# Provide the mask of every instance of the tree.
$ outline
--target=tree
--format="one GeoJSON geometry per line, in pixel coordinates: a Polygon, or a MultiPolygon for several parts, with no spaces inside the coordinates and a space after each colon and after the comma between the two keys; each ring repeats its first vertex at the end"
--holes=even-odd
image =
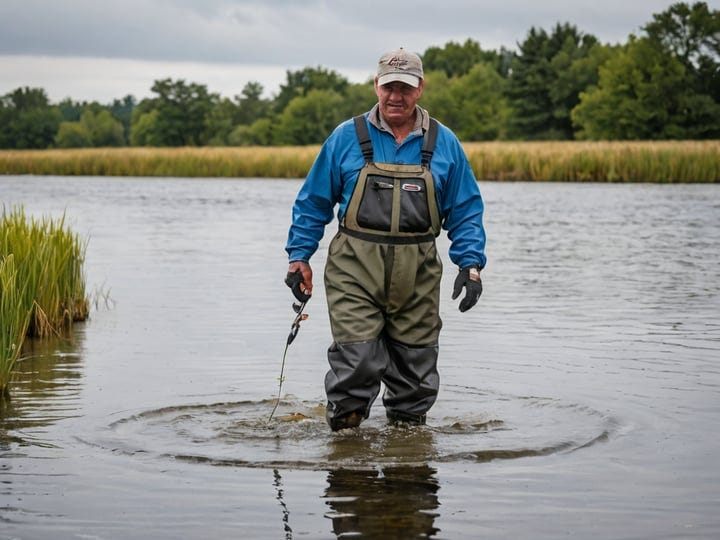
{"type": "Polygon", "coordinates": [[[377,97],[374,90],[374,82],[371,80],[365,83],[355,83],[348,86],[343,95],[343,102],[339,111],[339,116],[347,118],[361,114],[371,109],[377,101],[377,97]]]}
{"type": "Polygon", "coordinates": [[[145,140],[145,144],[160,146],[196,146],[205,144],[210,137],[206,130],[206,116],[219,100],[219,95],[209,93],[205,85],[190,83],[180,80],[163,79],[155,81],[151,89],[158,97],[145,100],[134,110],[131,123],[131,141],[145,140]],[[151,112],[155,112],[154,117],[147,117],[133,138],[134,124],[141,121],[142,117],[151,112]]]}
{"type": "Polygon", "coordinates": [[[61,114],[57,107],[51,106],[44,89],[24,87],[15,90],[0,98],[0,148],[35,149],[47,148],[53,144],[55,135],[62,119],[61,114]]]}
{"type": "Polygon", "coordinates": [[[280,113],[285,109],[294,98],[307,96],[312,90],[326,90],[333,91],[339,94],[344,94],[349,84],[348,80],[337,72],[319,67],[315,68],[307,67],[298,71],[286,71],[286,83],[280,86],[280,91],[273,104],[275,112],[280,113]]]}
{"type": "Polygon", "coordinates": [[[84,103],[74,101],[68,97],[59,102],[57,106],[61,113],[63,122],[77,122],[79,120],[84,108],[84,103]]]}
{"type": "Polygon", "coordinates": [[[573,121],[580,130],[580,137],[594,139],[675,139],[720,133],[720,106],[698,98],[696,93],[686,85],[686,69],[678,58],[657,47],[655,42],[646,38],[640,39],[631,38],[630,42],[616,53],[601,67],[598,86],[580,94],[580,103],[572,113],[573,121]]]}
{"type": "Polygon", "coordinates": [[[163,146],[164,140],[161,133],[157,127],[157,120],[160,112],[156,109],[147,112],[143,112],[138,108],[133,113],[133,117],[130,134],[130,144],[133,146],[163,146]]]}
{"type": "Polygon", "coordinates": [[[434,46],[427,49],[422,56],[424,71],[442,71],[449,77],[461,76],[467,74],[474,65],[485,60],[485,55],[482,50],[479,43],[469,38],[462,44],[451,41],[447,43],[442,48],[434,46]]]}
{"type": "Polygon", "coordinates": [[[62,122],[55,140],[57,146],[62,148],[85,147],[103,147],[124,146],[125,140],[123,126],[107,109],[101,109],[96,113],[89,106],[82,114],[80,120],[76,122],[62,122]]]}
{"type": "Polygon", "coordinates": [[[234,123],[233,119],[237,116],[238,106],[227,98],[222,98],[215,104],[205,117],[205,122],[206,144],[210,146],[224,146],[228,144],[228,137],[234,127],[234,123]]]}
{"type": "Polygon", "coordinates": [[[345,102],[344,97],[336,91],[330,90],[311,90],[307,95],[294,98],[279,117],[274,135],[274,144],[287,145],[298,145],[317,144],[323,142],[335,127],[346,118],[342,109],[345,102]]]}
{"type": "Polygon", "coordinates": [[[459,138],[464,141],[472,141],[491,140],[505,137],[509,106],[504,95],[504,86],[506,82],[497,72],[492,64],[483,62],[475,65],[465,76],[449,78],[442,72],[430,72],[426,74],[427,88],[422,98],[422,105],[428,109],[434,117],[453,129],[459,138]]]}
{"type": "Polygon", "coordinates": [[[132,117],[132,113],[137,104],[137,102],[134,96],[128,94],[121,99],[114,99],[108,108],[113,117],[119,121],[122,125],[125,142],[129,142],[129,136],[132,117]]]}
{"type": "Polygon", "coordinates": [[[575,27],[568,24],[557,24],[549,35],[544,31],[532,27],[523,43],[519,45],[520,51],[512,61],[507,93],[514,111],[510,121],[511,135],[515,137],[533,139],[573,139],[573,127],[570,115],[572,108],[577,104],[579,92],[585,87],[575,87],[572,80],[561,80],[561,73],[574,62],[587,56],[597,40],[594,36],[583,34],[575,27]]]}
{"type": "Polygon", "coordinates": [[[264,88],[260,83],[251,81],[246,84],[243,89],[240,96],[236,96],[237,108],[236,116],[233,120],[233,124],[242,124],[249,125],[259,119],[267,116],[271,111],[272,104],[269,100],[262,98],[264,88]]]}
{"type": "Polygon", "coordinates": [[[92,143],[90,135],[85,127],[80,121],[65,121],[60,124],[55,140],[56,146],[60,148],[76,148],[91,147],[92,143]]]}
{"type": "Polygon", "coordinates": [[[691,6],[684,2],[680,2],[671,5],[666,11],[653,15],[653,21],[643,26],[648,38],[673,54],[684,66],[694,90],[700,94],[708,94],[716,101],[720,101],[720,11],[709,9],[706,2],[696,2],[691,6]]]}
{"type": "Polygon", "coordinates": [[[235,146],[268,146],[273,144],[273,121],[269,118],[261,118],[249,125],[239,125],[235,127],[228,137],[228,144],[235,146]]]}

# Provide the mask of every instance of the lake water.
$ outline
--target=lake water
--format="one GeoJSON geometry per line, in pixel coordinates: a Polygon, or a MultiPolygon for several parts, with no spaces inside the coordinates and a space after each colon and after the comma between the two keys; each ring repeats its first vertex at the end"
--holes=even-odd
{"type": "MultiPolygon", "coordinates": [[[[455,270],[447,257],[447,239],[438,240],[445,265],[441,310],[444,326],[440,344],[441,393],[423,428],[386,427],[382,408],[357,430],[332,434],[323,421],[323,381],[330,338],[323,287],[317,286],[298,336],[288,351],[278,419],[267,421],[276,399],[283,350],[293,317],[292,296],[283,283],[286,267],[284,244],[298,180],[23,177],[0,176],[0,201],[8,208],[21,203],[29,215],[61,217],[87,242],[87,287],[94,301],[89,321],[76,325],[73,339],[29,344],[9,401],[0,408],[0,539],[349,538],[594,538],[603,539],[720,538],[720,185],[480,184],[486,203],[489,265],[483,273],[485,290],[476,308],[462,315],[450,297],[455,270]]],[[[332,224],[313,263],[319,277],[332,224]]]]}

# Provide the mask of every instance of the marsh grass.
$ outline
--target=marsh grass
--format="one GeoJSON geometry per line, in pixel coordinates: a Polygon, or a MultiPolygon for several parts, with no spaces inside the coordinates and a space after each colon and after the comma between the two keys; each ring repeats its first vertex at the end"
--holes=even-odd
{"type": "MultiPolygon", "coordinates": [[[[720,182],[720,141],[642,141],[590,142],[565,141],[561,142],[501,142],[467,143],[463,145],[477,178],[481,180],[516,181],[647,182],[720,182]]],[[[135,148],[7,151],[0,151],[0,174],[131,176],[297,178],[305,176],[319,150],[319,145],[295,147],[257,147],[135,148]]]]}
{"type": "Polygon", "coordinates": [[[654,142],[614,141],[610,142],[530,142],[514,143],[506,142],[470,143],[465,145],[466,153],[478,179],[508,181],[526,180],[600,182],[644,182],[711,183],[720,181],[720,141],[660,141],[654,142]]]}
{"type": "Polygon", "coordinates": [[[29,276],[19,273],[13,254],[0,259],[0,321],[2,321],[0,339],[0,399],[8,396],[8,387],[14,366],[20,353],[27,332],[34,300],[29,293],[29,276]]]}
{"type": "Polygon", "coordinates": [[[170,148],[126,148],[24,151],[0,151],[0,174],[131,176],[192,177],[250,177],[295,178],[304,176],[309,169],[318,151],[318,146],[301,147],[230,147],[170,148]]]}
{"type": "Polygon", "coordinates": [[[85,291],[85,281],[83,269],[87,244],[65,226],[65,215],[58,220],[28,218],[20,206],[8,211],[4,208],[0,225],[0,325],[2,332],[2,349],[0,353],[0,391],[6,395],[11,373],[25,337],[46,337],[52,335],[62,335],[70,330],[74,321],[85,320],[89,313],[89,304],[85,291]]]}

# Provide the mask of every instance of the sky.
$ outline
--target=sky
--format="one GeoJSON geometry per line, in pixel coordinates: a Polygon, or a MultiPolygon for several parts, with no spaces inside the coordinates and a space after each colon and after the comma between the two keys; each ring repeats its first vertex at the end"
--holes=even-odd
{"type": "MultiPolygon", "coordinates": [[[[356,83],[371,79],[381,53],[401,47],[422,54],[428,47],[474,39],[487,51],[504,47],[515,51],[532,26],[550,31],[556,23],[568,23],[606,43],[625,43],[630,34],[642,35],[642,26],[673,4],[672,0],[317,0],[0,0],[0,96],[24,85],[45,90],[52,103],[68,97],[76,101],[97,101],[106,104],[130,94],[139,99],[151,96],[152,81],[169,78],[207,85],[208,90],[230,98],[239,95],[247,82],[260,82],[267,98],[276,95],[288,72],[310,66],[334,70],[356,83]]],[[[720,0],[706,0],[711,9],[720,9],[720,0]]]]}

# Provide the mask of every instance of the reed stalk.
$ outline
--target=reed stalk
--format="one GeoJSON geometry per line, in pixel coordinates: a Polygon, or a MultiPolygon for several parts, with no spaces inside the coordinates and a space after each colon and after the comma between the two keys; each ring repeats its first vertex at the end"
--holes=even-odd
{"type": "MultiPolygon", "coordinates": [[[[720,141],[624,141],[602,142],[565,141],[561,142],[497,142],[467,143],[463,145],[478,180],[514,181],[643,182],[672,182],[697,183],[720,182],[720,141]]],[[[306,175],[320,146],[293,147],[114,148],[110,149],[89,149],[0,151],[0,174],[198,177],[301,178],[306,175]]]]}
{"type": "Polygon", "coordinates": [[[34,300],[29,292],[30,277],[18,270],[13,254],[0,259],[0,322],[2,320],[0,338],[0,399],[8,397],[9,393],[8,387],[15,364],[18,358],[27,332],[34,300]]]}
{"type": "Polygon", "coordinates": [[[5,394],[12,369],[25,336],[42,337],[53,335],[62,335],[71,329],[73,322],[86,319],[89,313],[89,302],[86,296],[83,268],[87,243],[83,241],[66,227],[64,214],[59,220],[27,218],[22,207],[17,207],[8,212],[4,208],[0,225],[0,257],[2,286],[0,290],[0,328],[2,332],[2,349],[0,353],[0,388],[5,394]]]}
{"type": "Polygon", "coordinates": [[[614,182],[705,183],[720,182],[720,141],[608,141],[604,142],[515,142],[468,143],[464,147],[477,178],[483,180],[512,181],[528,180],[547,181],[614,182]]]}

